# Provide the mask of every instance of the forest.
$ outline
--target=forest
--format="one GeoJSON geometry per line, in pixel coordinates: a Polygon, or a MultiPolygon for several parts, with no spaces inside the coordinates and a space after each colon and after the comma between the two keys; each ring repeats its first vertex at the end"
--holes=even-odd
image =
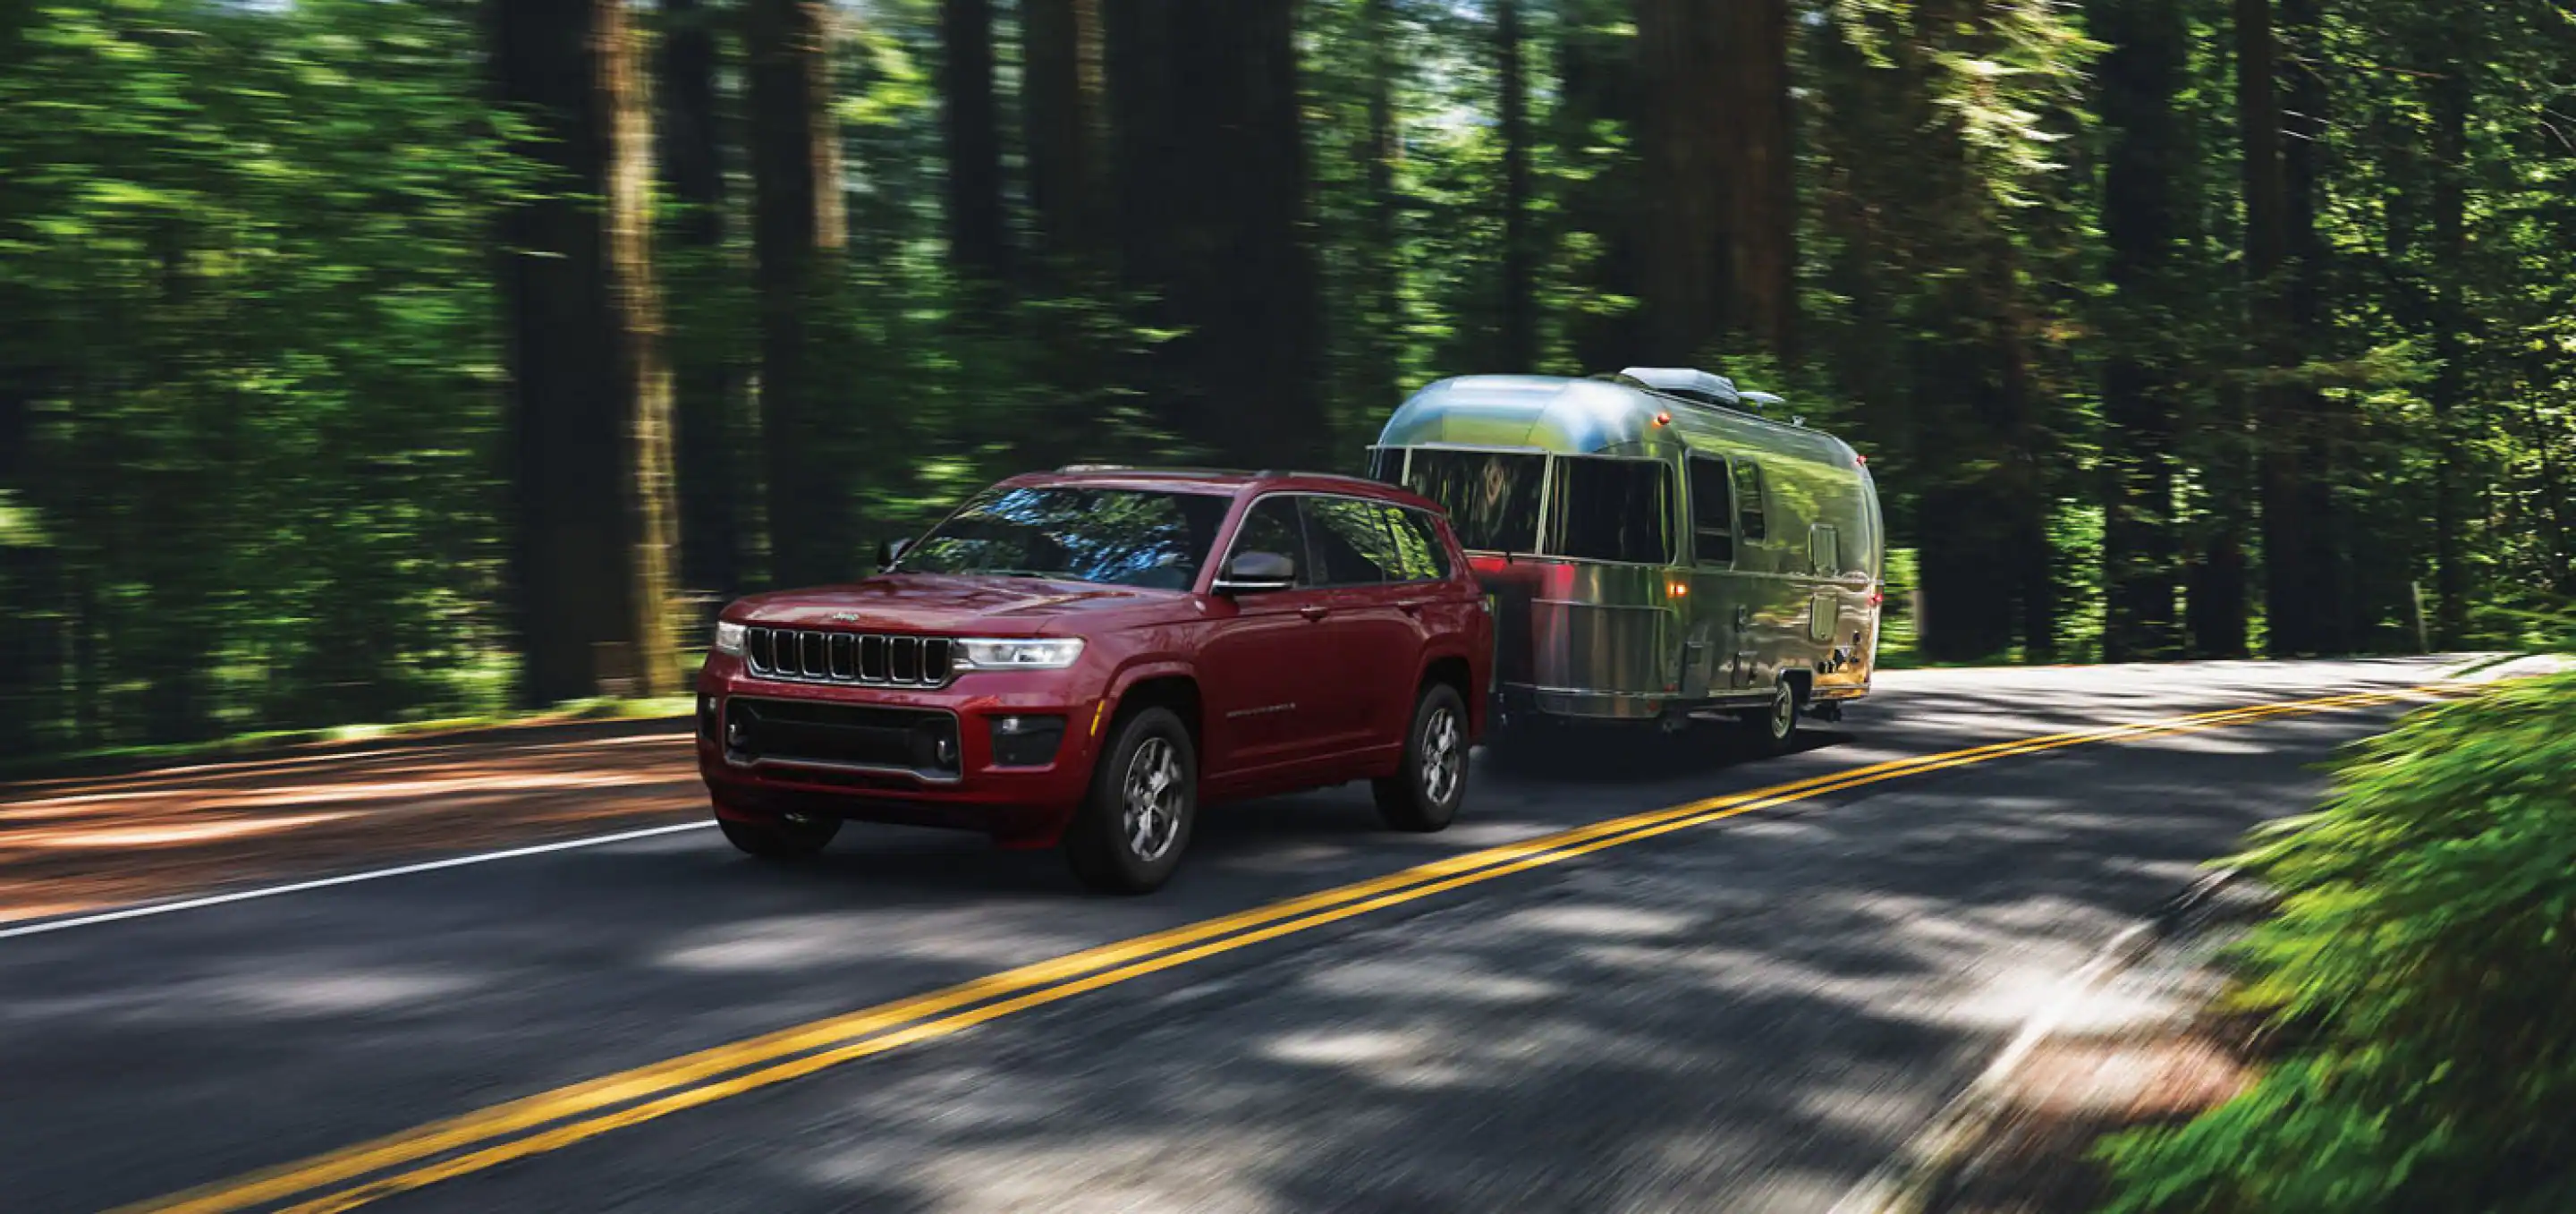
{"type": "Polygon", "coordinates": [[[1779,394],[1866,453],[1887,500],[1906,661],[2122,661],[2505,646],[2576,598],[2576,8],[2557,0],[29,0],[0,6],[0,754],[59,752],[681,691],[713,610],[740,593],[864,574],[876,550],[995,476],[1082,459],[1361,469],[1377,426],[1407,393],[1447,374],[1698,365],[1779,394]]]}

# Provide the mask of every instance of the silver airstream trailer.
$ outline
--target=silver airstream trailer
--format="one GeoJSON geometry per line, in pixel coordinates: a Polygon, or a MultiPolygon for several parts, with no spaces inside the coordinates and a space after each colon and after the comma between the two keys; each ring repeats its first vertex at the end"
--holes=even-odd
{"type": "Polygon", "coordinates": [[[1649,723],[1678,731],[1694,713],[1733,712],[1785,747],[1803,713],[1838,719],[1842,703],[1868,694],[1878,638],[1884,536],[1877,494],[1864,458],[1829,434],[1758,414],[1781,403],[1703,371],[1638,368],[1592,379],[1471,375],[1430,384],[1397,410],[1371,451],[1373,474],[1443,503],[1487,590],[1497,621],[1496,706],[1509,726],[1550,720],[1649,723]]]}

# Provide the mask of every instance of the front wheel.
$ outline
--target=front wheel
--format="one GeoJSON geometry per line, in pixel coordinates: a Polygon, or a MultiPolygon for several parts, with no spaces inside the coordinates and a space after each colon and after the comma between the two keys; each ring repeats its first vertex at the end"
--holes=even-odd
{"type": "Polygon", "coordinates": [[[1383,820],[1394,829],[1417,832],[1436,832],[1450,825],[1463,802],[1469,763],[1468,717],[1465,703],[1454,688],[1441,682],[1426,686],[1419,696],[1400,769],[1395,776],[1373,781],[1373,792],[1383,820]]]}
{"type": "Polygon", "coordinates": [[[791,814],[757,822],[718,817],[718,823],[723,834],[737,849],[752,856],[774,860],[804,859],[819,854],[838,833],[842,822],[836,818],[791,814]]]}
{"type": "Polygon", "coordinates": [[[1765,753],[1775,755],[1787,752],[1794,743],[1798,726],[1799,698],[1795,686],[1785,678],[1776,682],[1771,698],[1764,708],[1747,712],[1742,719],[1757,731],[1761,747],[1765,753]]]}
{"type": "Polygon", "coordinates": [[[1120,721],[1092,776],[1091,789],[1066,839],[1067,860],[1081,882],[1104,892],[1142,894],[1161,887],[1175,870],[1189,839],[1195,815],[1197,772],[1195,750],[1190,734],[1178,716],[1166,708],[1148,707],[1120,721]]]}

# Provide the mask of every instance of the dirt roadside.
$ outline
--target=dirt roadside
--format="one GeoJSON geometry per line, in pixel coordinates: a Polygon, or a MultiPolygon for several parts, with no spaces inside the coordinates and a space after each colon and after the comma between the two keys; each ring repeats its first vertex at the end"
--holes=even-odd
{"type": "Polygon", "coordinates": [[[23,922],[108,907],[696,818],[706,811],[685,719],[605,728],[450,737],[416,743],[188,764],[139,773],[0,785],[0,923],[23,922]]]}

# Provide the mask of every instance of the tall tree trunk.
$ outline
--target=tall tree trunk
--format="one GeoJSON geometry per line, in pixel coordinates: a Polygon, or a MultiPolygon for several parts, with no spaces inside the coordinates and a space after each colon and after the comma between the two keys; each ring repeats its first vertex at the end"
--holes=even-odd
{"type": "Polygon", "coordinates": [[[2165,352],[2159,348],[2160,310],[2168,299],[2177,231],[2175,191],[2183,166],[2182,128],[2172,106],[2186,61],[2187,31],[2172,0],[2094,0],[2092,33],[2111,44],[2097,66],[2100,116],[2107,133],[2102,223],[2109,248],[2108,280],[2120,293],[2114,313],[2117,329],[2103,370],[2104,584],[2107,608],[2103,655],[2112,662],[2171,657],[2178,649],[2175,614],[2177,541],[2173,518],[2176,391],[2165,352]]]}
{"type": "Polygon", "coordinates": [[[1177,432],[1215,456],[1270,464],[1318,462],[1324,458],[1319,273],[1304,232],[1307,179],[1299,107],[1293,0],[1108,0],[1104,7],[1123,258],[1135,285],[1160,297],[1153,315],[1186,334],[1168,345],[1162,387],[1177,432]]]}
{"type": "Polygon", "coordinates": [[[1641,116],[1637,131],[1646,178],[1655,196],[1639,213],[1644,254],[1639,261],[1642,347],[1631,355],[1635,362],[1689,365],[1724,339],[1735,268],[1732,264],[1735,166],[1728,163],[1729,132],[1742,118],[1730,110],[1734,88],[1718,65],[1731,63],[1727,0],[1636,0],[1634,8],[1642,92],[1656,100],[1641,116]]]}
{"type": "Polygon", "coordinates": [[[559,174],[555,192],[505,213],[501,278],[509,320],[516,525],[514,554],[515,608],[524,659],[521,699],[538,705],[597,693],[602,675],[620,675],[650,694],[677,677],[665,603],[668,517],[655,502],[668,492],[667,383],[660,374],[645,232],[650,180],[649,129],[636,43],[622,0],[492,0],[489,6],[499,96],[530,119],[535,137],[519,151],[559,174]]]}
{"type": "Polygon", "coordinates": [[[622,526],[628,550],[635,689],[644,696],[674,695],[681,687],[671,600],[678,524],[674,482],[672,378],[667,359],[661,297],[652,257],[654,201],[653,110],[644,38],[632,20],[627,0],[592,0],[600,17],[598,105],[607,111],[610,142],[606,199],[610,304],[619,360],[616,386],[625,416],[622,526]]]}
{"type": "MultiPolygon", "coordinates": [[[[2302,361],[2319,359],[2328,347],[2324,294],[2327,248],[2319,233],[2328,96],[2324,75],[2321,0],[2282,0],[2278,44],[2289,58],[2281,70],[2287,107],[2283,118],[2284,245],[2289,262],[2286,287],[2290,347],[2302,361]]],[[[2352,579],[2346,556],[2345,524],[2334,492],[2349,461],[2346,450],[2352,441],[2350,412],[2315,387],[2293,387],[2294,412],[2305,424],[2293,462],[2301,471],[2294,508],[2301,527],[2286,540],[2293,553],[2291,574],[2310,585],[2303,636],[2308,650],[2345,653],[2354,643],[2352,579]]]]}
{"type": "MultiPolygon", "coordinates": [[[[2465,282],[2469,249],[2466,230],[2467,130],[2473,100],[2471,38],[2454,24],[2447,38],[2455,52],[2431,66],[2432,252],[2434,355],[2440,365],[2431,393],[2436,471],[2434,514],[2436,608],[2431,629],[2435,646],[2448,649],[2461,643],[2466,632],[2468,580],[2461,540],[2463,512],[2460,466],[2465,454],[2461,436],[2468,389],[2465,282]]],[[[2453,21],[2474,21],[2474,13],[2461,13],[2453,21]]]]}
{"type": "Polygon", "coordinates": [[[1044,259],[1060,264],[1089,264],[1101,254],[1101,171],[1100,0],[1021,0],[1022,96],[1029,198],[1044,259]]]}
{"type": "Polygon", "coordinates": [[[2215,503],[2194,531],[2200,544],[2188,568],[2185,595],[2192,656],[2203,658],[2240,658],[2249,655],[2249,565],[2243,508],[2258,490],[2250,437],[2245,423],[2250,409],[2245,392],[2222,392],[2215,424],[2203,434],[2209,452],[2200,469],[2209,499],[2215,503]]]}
{"type": "Polygon", "coordinates": [[[1390,0],[1361,0],[1361,36],[1366,40],[1365,97],[1366,139],[1361,149],[1365,220],[1363,246],[1357,253],[1362,265],[1360,396],[1371,411],[1393,407],[1401,390],[1399,364],[1403,323],[1400,205],[1395,179],[1401,151],[1394,111],[1397,31],[1390,0]]]}
{"type": "MultiPolygon", "coordinates": [[[[43,751],[64,719],[60,704],[62,646],[58,633],[60,549],[52,541],[42,546],[13,546],[0,536],[0,753],[23,755],[43,751]]],[[[0,490],[0,509],[32,510],[44,500],[34,483],[39,475],[36,453],[35,406],[38,370],[22,364],[0,343],[0,490]]]]}
{"type": "Polygon", "coordinates": [[[995,61],[990,0],[941,0],[942,53],[937,80],[942,100],[942,128],[947,162],[946,207],[950,245],[959,271],[986,293],[1009,279],[1010,261],[1004,197],[1000,132],[995,91],[995,61]]]}
{"type": "Polygon", "coordinates": [[[760,411],[772,582],[787,586],[829,581],[844,572],[849,556],[839,532],[842,487],[824,456],[827,376],[818,364],[818,321],[834,301],[839,253],[848,240],[841,207],[839,137],[831,109],[829,6],[824,0],[746,0],[745,40],[751,121],[750,156],[754,201],[753,237],[760,344],[760,411]]]}
{"type": "Polygon", "coordinates": [[[2303,567],[2315,521],[2308,517],[2302,460],[2310,444],[2305,394],[2273,381],[2301,361],[2288,289],[2289,217],[2283,146],[2284,119],[2277,70],[2278,51],[2270,0],[2235,0],[2236,91],[2245,213],[2244,239],[2251,360],[2259,379],[2249,387],[2258,462],[2269,652],[2277,656],[2317,653],[2316,625],[2324,604],[2314,571],[2303,567]]]}
{"type": "Polygon", "coordinates": [[[1729,120],[1721,130],[1731,138],[1723,166],[1731,180],[1726,237],[1729,242],[1728,323],[1784,363],[1794,356],[1798,222],[1790,50],[1791,25],[1789,0],[1727,0],[1730,22],[1726,61],[1714,69],[1729,93],[1729,120]]]}
{"type": "MultiPolygon", "coordinates": [[[[1501,343],[1498,371],[1527,372],[1535,365],[1538,352],[1534,246],[1530,210],[1531,200],[1530,145],[1523,32],[1518,0],[1496,0],[1497,71],[1500,78],[1498,105],[1504,156],[1501,343]]],[[[1387,0],[1370,0],[1382,6],[1387,0]]]]}
{"type": "MultiPolygon", "coordinates": [[[[719,50],[713,16],[702,0],[663,0],[665,29],[660,50],[660,161],[665,189],[677,207],[667,231],[678,264],[672,278],[683,299],[714,297],[720,289],[725,197],[717,81],[719,50]]],[[[732,417],[736,384],[731,362],[713,343],[674,346],[675,469],[678,483],[681,581],[690,589],[729,598],[741,588],[741,538],[734,498],[746,485],[736,465],[732,417]]]]}
{"type": "MultiPolygon", "coordinates": [[[[1548,139],[1558,162],[1584,171],[1554,191],[1558,221],[1568,231],[1597,239],[1599,253],[1573,270],[1573,285],[1595,297],[1639,298],[1644,224],[1637,217],[1646,205],[1641,160],[1634,148],[1641,87],[1637,38],[1621,28],[1629,20],[1628,0],[1558,0],[1555,45],[1556,102],[1551,108],[1548,139]],[[1595,132],[1602,123],[1614,123],[1632,136],[1628,146],[1606,147],[1595,132]]],[[[1580,368],[1607,372],[1644,362],[1643,317],[1634,308],[1616,312],[1585,310],[1566,319],[1568,343],[1580,368]]]]}

